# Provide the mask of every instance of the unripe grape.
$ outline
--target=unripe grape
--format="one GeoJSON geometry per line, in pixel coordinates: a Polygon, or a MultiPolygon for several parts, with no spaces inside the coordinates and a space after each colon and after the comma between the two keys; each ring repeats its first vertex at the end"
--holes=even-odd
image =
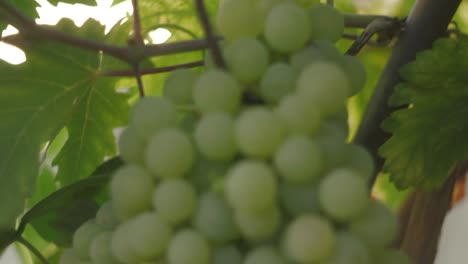
{"type": "Polygon", "coordinates": [[[216,18],[216,27],[223,36],[230,41],[245,37],[254,37],[258,35],[262,28],[262,21],[255,7],[255,2],[250,0],[224,0],[220,3],[216,18]]]}
{"type": "Polygon", "coordinates": [[[162,128],[173,127],[176,125],[177,119],[177,113],[172,103],[168,99],[161,97],[143,97],[133,107],[130,113],[130,118],[129,123],[143,142],[147,141],[149,138],[162,128]]]}
{"type": "Polygon", "coordinates": [[[287,228],[284,240],[284,246],[288,257],[295,261],[302,263],[315,263],[324,260],[333,254],[336,246],[336,236],[330,223],[326,220],[318,216],[311,214],[306,214],[298,217],[291,222],[287,228]]]}
{"type": "Polygon", "coordinates": [[[310,33],[311,31],[309,19],[307,12],[295,4],[290,2],[278,4],[269,13],[265,21],[265,30],[264,34],[267,42],[274,50],[284,53],[290,53],[298,50],[305,46],[306,42],[310,39],[310,33]]]}
{"type": "Polygon", "coordinates": [[[96,224],[95,220],[90,220],[86,222],[76,230],[73,236],[73,247],[74,251],[81,259],[85,260],[89,260],[90,258],[91,243],[94,239],[97,236],[104,231],[102,227],[96,224]]]}
{"type": "Polygon", "coordinates": [[[261,97],[268,103],[273,104],[278,103],[285,95],[289,93],[295,89],[295,84],[297,76],[296,72],[289,64],[283,63],[274,63],[269,66],[266,71],[263,75],[260,82],[260,88],[259,92],[261,97]]]}
{"type": "Polygon", "coordinates": [[[149,141],[146,156],[146,166],[157,176],[161,178],[170,178],[181,177],[191,169],[194,161],[194,150],[191,142],[188,136],[180,130],[175,128],[168,128],[161,131],[153,136],[149,141]]]}
{"type": "Polygon", "coordinates": [[[163,86],[163,95],[177,105],[188,105],[192,103],[193,99],[192,97],[194,84],[199,75],[196,72],[189,69],[179,69],[170,73],[166,79],[163,86]]]}
{"type": "Polygon", "coordinates": [[[277,182],[273,171],[268,165],[262,162],[253,160],[245,160],[234,165],[227,173],[225,181],[225,192],[226,198],[230,205],[237,210],[248,211],[260,211],[266,208],[269,208],[274,205],[275,200],[277,193],[277,182]]]}
{"type": "Polygon", "coordinates": [[[181,179],[171,179],[162,181],[156,188],[153,199],[153,204],[160,216],[169,223],[175,225],[179,224],[187,220],[192,216],[197,204],[197,198],[194,190],[191,184],[181,179]]]}
{"type": "Polygon", "coordinates": [[[232,117],[226,113],[220,112],[214,112],[206,115],[201,118],[197,125],[194,133],[194,137],[200,152],[208,159],[213,160],[218,160],[220,161],[232,159],[237,152],[238,148],[234,135],[234,121],[232,117]]]}
{"type": "Polygon", "coordinates": [[[285,125],[288,133],[295,135],[311,135],[315,133],[320,127],[321,115],[319,107],[321,107],[318,104],[308,101],[307,98],[302,97],[298,94],[294,93],[286,96],[282,98],[275,112],[285,125]]]}
{"type": "Polygon", "coordinates": [[[352,220],[357,218],[367,209],[369,198],[367,183],[364,178],[355,173],[354,171],[346,169],[336,169],[325,176],[319,186],[319,199],[321,206],[326,213],[335,220],[343,222],[352,220]]]}
{"type": "Polygon", "coordinates": [[[235,136],[241,152],[248,156],[258,158],[267,158],[273,155],[273,154],[282,141],[285,135],[285,128],[280,118],[272,111],[265,107],[259,106],[256,107],[248,108],[241,113],[236,122],[235,129],[235,136]]]}
{"type": "Polygon", "coordinates": [[[226,62],[231,73],[236,79],[243,83],[249,84],[259,80],[267,67],[269,62],[269,54],[267,49],[262,42],[253,38],[241,38],[229,44],[224,50],[226,62]]]}
{"type": "Polygon", "coordinates": [[[241,86],[231,75],[222,71],[215,69],[211,69],[202,74],[195,83],[193,94],[194,102],[196,106],[202,113],[217,112],[223,112],[234,113],[238,111],[241,101],[241,86]]]}
{"type": "Polygon", "coordinates": [[[210,245],[202,235],[194,230],[190,229],[184,229],[175,234],[171,241],[167,252],[167,256],[169,263],[174,264],[211,264],[212,251],[210,245]]]}
{"type": "Polygon", "coordinates": [[[113,176],[110,185],[113,209],[119,220],[125,220],[142,212],[150,208],[151,206],[151,197],[154,185],[152,176],[146,172],[143,168],[133,165],[125,165],[116,171],[113,176]]]}
{"type": "Polygon", "coordinates": [[[111,251],[111,246],[112,234],[108,232],[103,232],[94,238],[91,244],[90,255],[91,260],[93,263],[108,264],[122,264],[113,255],[111,251]]]}
{"type": "Polygon", "coordinates": [[[311,37],[315,40],[319,39],[324,40],[328,40],[332,42],[338,41],[341,37],[344,31],[344,18],[342,14],[334,8],[328,5],[321,4],[313,7],[309,10],[309,14],[311,26],[311,37]]]}
{"type": "Polygon", "coordinates": [[[280,210],[273,206],[270,208],[266,208],[261,211],[251,212],[240,210],[236,210],[235,215],[235,221],[239,228],[241,233],[244,238],[250,241],[257,242],[265,241],[270,239],[276,234],[280,227],[282,223],[282,216],[280,210]]]}
{"type": "Polygon", "coordinates": [[[136,130],[132,127],[126,127],[122,132],[119,137],[118,143],[118,147],[120,156],[125,162],[130,163],[139,164],[143,164],[144,160],[145,145],[143,140],[137,136],[136,130]]]}

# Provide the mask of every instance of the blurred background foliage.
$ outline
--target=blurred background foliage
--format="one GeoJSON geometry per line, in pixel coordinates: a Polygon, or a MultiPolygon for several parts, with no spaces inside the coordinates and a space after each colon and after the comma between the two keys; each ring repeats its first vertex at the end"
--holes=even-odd
{"type": "MultiPolygon", "coordinates": [[[[194,11],[193,0],[141,0],[143,29],[148,33],[158,28],[164,28],[170,31],[172,35],[167,41],[171,42],[202,37],[203,34],[194,11]]],[[[351,139],[356,131],[369,99],[392,50],[391,45],[386,47],[367,46],[357,55],[366,67],[368,79],[365,88],[358,94],[350,99],[348,104],[349,112],[349,120],[351,139]]],[[[341,12],[363,14],[379,14],[403,18],[408,15],[415,0],[335,0],[336,6],[341,12]]],[[[67,132],[64,128],[51,144],[37,180],[36,192],[28,203],[28,207],[33,205],[60,187],[54,179],[56,169],[52,165],[53,160],[67,139],[67,132]]],[[[393,209],[397,210],[409,192],[409,190],[401,191],[396,189],[389,179],[388,175],[380,175],[374,188],[373,196],[384,201],[393,209]]],[[[153,58],[151,62],[158,67],[166,66],[193,61],[202,60],[204,54],[199,51],[153,58]]],[[[23,235],[48,258],[56,259],[59,253],[57,247],[44,240],[31,228],[27,228],[23,235]]],[[[158,74],[144,76],[144,84],[148,94],[153,95],[160,95],[163,80],[167,74],[158,74]]],[[[468,1],[463,1],[454,20],[462,32],[467,32],[468,22],[468,1]]],[[[123,78],[119,82],[117,88],[128,89],[133,95],[132,101],[136,100],[138,96],[135,81],[131,78],[123,78]]],[[[18,246],[18,250],[25,263],[36,263],[24,247],[18,246]]],[[[352,40],[343,39],[338,42],[339,49],[344,52],[351,46],[352,40]]],[[[210,13],[214,15],[219,0],[206,0],[210,13]]],[[[347,33],[359,34],[361,30],[347,29],[347,33]]],[[[127,4],[128,0],[115,6],[127,4]]]]}

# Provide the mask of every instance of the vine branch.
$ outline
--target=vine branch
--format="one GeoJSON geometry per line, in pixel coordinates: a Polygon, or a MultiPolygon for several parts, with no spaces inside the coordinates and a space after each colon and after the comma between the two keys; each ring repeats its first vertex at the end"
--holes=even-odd
{"type": "Polygon", "coordinates": [[[143,41],[141,22],[139,8],[138,0],[132,0],[133,14],[133,24],[134,38],[136,42],[137,45],[144,45],[144,39],[143,41]]]}
{"type": "MultiPolygon", "coordinates": [[[[177,69],[186,68],[190,68],[199,67],[204,65],[204,61],[195,61],[193,62],[186,63],[162,67],[155,68],[141,69],[139,71],[140,75],[144,75],[158,73],[170,72],[175,70],[177,69]]],[[[135,76],[135,72],[132,70],[111,70],[109,71],[104,71],[100,73],[101,76],[112,77],[126,77],[135,76]]]]}
{"type": "Polygon", "coordinates": [[[203,0],[195,0],[197,10],[199,19],[202,26],[204,30],[206,37],[208,46],[212,53],[214,62],[217,67],[221,69],[226,69],[226,64],[223,58],[221,50],[218,44],[218,39],[215,35],[211,25],[209,19],[203,0]]]}

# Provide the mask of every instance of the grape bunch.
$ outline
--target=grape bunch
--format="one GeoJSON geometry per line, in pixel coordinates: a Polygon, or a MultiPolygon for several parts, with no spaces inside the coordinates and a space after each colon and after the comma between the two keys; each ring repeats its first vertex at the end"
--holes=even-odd
{"type": "Polygon", "coordinates": [[[170,74],[164,84],[162,97],[146,97],[139,100],[131,111],[129,125],[119,137],[119,151],[125,164],[114,173],[110,185],[111,200],[102,205],[95,218],[84,223],[74,234],[72,248],[65,249],[60,260],[62,264],[367,264],[410,264],[409,258],[399,251],[387,248],[397,234],[397,220],[390,210],[381,203],[370,199],[367,183],[374,170],[373,159],[364,148],[347,142],[348,134],[346,100],[363,88],[366,79],[364,66],[355,58],[341,55],[334,44],[343,35],[344,17],[334,8],[319,3],[310,7],[291,0],[223,0],[215,21],[216,29],[223,35],[222,54],[228,69],[215,68],[208,53],[204,71],[181,69],[170,74]]]}

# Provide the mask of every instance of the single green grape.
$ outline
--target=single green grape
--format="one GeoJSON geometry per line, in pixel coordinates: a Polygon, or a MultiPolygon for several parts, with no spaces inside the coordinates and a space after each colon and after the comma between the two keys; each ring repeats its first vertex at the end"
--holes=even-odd
{"type": "Polygon", "coordinates": [[[344,107],[350,88],[350,81],[342,69],[335,63],[320,61],[308,65],[301,73],[297,81],[297,88],[300,96],[302,96],[311,103],[318,105],[321,113],[325,116],[335,114],[344,107]]]}
{"type": "Polygon", "coordinates": [[[232,41],[244,37],[256,37],[261,31],[263,22],[255,7],[255,1],[247,0],[223,0],[220,4],[216,17],[215,24],[218,30],[227,40],[232,41]]]}
{"type": "Polygon", "coordinates": [[[257,158],[266,158],[271,157],[283,140],[285,133],[285,128],[281,119],[272,111],[266,107],[262,106],[257,106],[248,108],[242,112],[236,121],[235,128],[235,136],[241,152],[250,157],[257,158]]]}
{"type": "Polygon", "coordinates": [[[396,217],[389,208],[380,202],[376,201],[371,201],[371,202],[367,209],[357,218],[350,223],[350,231],[364,241],[367,245],[375,247],[384,247],[390,244],[395,237],[398,229],[398,221],[396,217]]]}
{"type": "Polygon", "coordinates": [[[226,176],[224,190],[226,198],[229,204],[237,210],[248,211],[260,211],[266,208],[269,208],[274,205],[277,193],[277,182],[273,170],[264,162],[253,160],[245,160],[236,164],[228,171],[226,176]]]}
{"type": "Polygon", "coordinates": [[[347,222],[357,218],[365,211],[369,203],[369,197],[367,181],[352,170],[346,169],[336,169],[327,174],[321,182],[319,186],[319,200],[322,208],[329,216],[338,221],[343,222],[347,222]]]}
{"type": "Polygon", "coordinates": [[[117,227],[119,222],[117,217],[114,211],[114,207],[111,200],[110,200],[106,202],[99,208],[99,209],[96,215],[96,223],[103,227],[104,229],[109,230],[113,230],[117,227]]]}
{"type": "Polygon", "coordinates": [[[282,98],[275,112],[278,116],[283,122],[286,126],[287,132],[294,135],[312,135],[319,130],[320,125],[321,121],[321,117],[320,110],[318,104],[314,104],[313,102],[309,102],[306,98],[302,97],[298,94],[294,93],[295,94],[290,94],[282,98]]]}
{"type": "Polygon", "coordinates": [[[123,262],[118,261],[113,255],[111,251],[112,234],[108,232],[103,232],[95,237],[91,243],[90,252],[90,258],[93,263],[106,264],[120,264],[123,262]]]}
{"type": "Polygon", "coordinates": [[[241,102],[241,94],[242,88],[236,79],[227,73],[216,69],[211,69],[202,74],[195,83],[193,95],[195,105],[202,113],[219,112],[235,113],[239,110],[241,102]]]}
{"type": "Polygon", "coordinates": [[[279,172],[279,175],[283,177],[284,181],[290,183],[305,183],[313,180],[320,176],[322,169],[322,154],[319,146],[312,140],[308,137],[304,136],[296,136],[287,138],[279,148],[275,154],[273,161],[276,168],[279,172]]]}
{"type": "Polygon", "coordinates": [[[205,192],[200,198],[197,211],[196,212],[193,219],[193,226],[208,239],[218,243],[224,243],[238,238],[240,234],[238,228],[234,222],[233,218],[233,214],[230,207],[222,197],[213,192],[205,192]]]}
{"type": "Polygon", "coordinates": [[[255,248],[248,253],[245,260],[244,264],[288,264],[288,263],[284,256],[282,256],[278,250],[271,246],[261,246],[256,248],[255,248]]]}
{"type": "Polygon", "coordinates": [[[308,15],[305,10],[294,3],[286,2],[274,6],[267,16],[265,22],[264,36],[268,44],[275,50],[282,53],[290,53],[298,50],[304,47],[306,43],[310,38],[311,28],[308,15]]]}
{"type": "Polygon", "coordinates": [[[133,128],[141,141],[145,142],[158,131],[163,128],[173,127],[176,126],[177,120],[177,114],[173,104],[168,99],[161,97],[148,97],[141,98],[133,107],[130,112],[129,122],[129,126],[133,128]]]}
{"type": "Polygon", "coordinates": [[[119,220],[125,220],[134,216],[150,208],[151,206],[151,198],[154,186],[153,177],[141,167],[134,165],[124,165],[115,172],[110,183],[110,189],[113,208],[116,215],[119,220]]]}
{"type": "Polygon", "coordinates": [[[368,247],[358,238],[352,234],[345,231],[337,234],[337,243],[335,253],[331,257],[324,261],[318,264],[360,264],[383,263],[381,262],[375,262],[371,260],[371,256],[368,247]]]}
{"type": "Polygon", "coordinates": [[[162,213],[158,212],[148,212],[139,215],[128,222],[128,236],[129,246],[138,258],[142,260],[152,260],[162,256],[167,248],[173,232],[169,224],[159,215],[162,213]]]}
{"type": "Polygon", "coordinates": [[[364,64],[355,57],[346,55],[342,59],[341,64],[351,83],[349,96],[355,95],[363,89],[366,83],[367,76],[366,71],[364,64]]]}
{"type": "Polygon", "coordinates": [[[238,148],[234,135],[234,120],[229,114],[221,112],[215,112],[204,115],[197,124],[194,134],[195,141],[197,144],[199,151],[208,159],[221,161],[230,160],[237,154],[238,148]]]}
{"type": "Polygon", "coordinates": [[[121,158],[127,163],[139,164],[143,164],[144,160],[145,145],[144,141],[140,138],[138,136],[135,128],[131,127],[126,127],[122,132],[119,137],[118,142],[118,147],[121,158]]]}
{"type": "Polygon", "coordinates": [[[274,237],[277,233],[280,227],[282,222],[282,218],[280,210],[277,207],[273,206],[272,207],[263,209],[262,211],[250,212],[236,209],[234,215],[236,224],[237,224],[243,237],[249,241],[258,242],[265,241],[270,239],[274,237]]]}
{"type": "Polygon", "coordinates": [[[192,97],[194,84],[199,75],[196,72],[189,69],[179,69],[170,73],[164,82],[163,87],[163,96],[167,98],[172,101],[176,105],[188,105],[192,103],[193,99],[192,97]]]}
{"type": "Polygon", "coordinates": [[[269,60],[269,54],[268,50],[262,42],[254,38],[241,38],[227,45],[224,50],[225,59],[231,74],[241,83],[250,84],[258,81],[268,66],[269,60]]]}
{"type": "Polygon", "coordinates": [[[192,229],[183,229],[175,234],[170,243],[167,252],[167,258],[169,263],[174,264],[210,264],[212,256],[212,249],[210,245],[206,239],[198,232],[192,229]]]}
{"type": "Polygon", "coordinates": [[[315,263],[324,260],[332,255],[336,247],[336,236],[332,226],[328,221],[321,217],[313,214],[305,214],[294,219],[287,227],[283,243],[287,256],[294,261],[302,263],[315,263]]]}
{"type": "Polygon", "coordinates": [[[186,133],[176,128],[169,128],[160,131],[151,138],[148,144],[146,155],[146,165],[150,171],[160,178],[171,178],[180,177],[187,173],[191,169],[194,162],[194,148],[190,139],[186,133]]]}
{"type": "Polygon", "coordinates": [[[267,103],[274,104],[278,103],[283,97],[291,92],[295,89],[295,83],[297,76],[296,71],[288,64],[280,62],[276,62],[278,63],[271,64],[266,70],[261,79],[259,92],[262,99],[264,99],[267,103]]]}
{"type": "Polygon", "coordinates": [[[119,261],[125,263],[137,263],[142,260],[137,257],[136,253],[130,245],[129,237],[131,233],[130,229],[130,225],[128,221],[118,226],[116,230],[112,234],[111,242],[110,247],[112,255],[119,261]]]}
{"type": "Polygon", "coordinates": [[[73,247],[74,251],[81,259],[85,260],[89,260],[90,258],[91,243],[96,236],[105,231],[101,226],[96,223],[94,219],[87,221],[78,228],[73,235],[72,242],[73,247]]]}
{"type": "Polygon", "coordinates": [[[162,218],[172,225],[177,225],[191,218],[197,206],[197,199],[195,191],[192,185],[188,182],[182,179],[167,179],[169,180],[164,180],[156,187],[153,198],[153,204],[160,217],[162,218]]]}
{"type": "Polygon", "coordinates": [[[334,8],[328,5],[320,4],[313,7],[309,10],[309,15],[311,26],[311,37],[315,40],[319,39],[324,40],[328,40],[332,42],[338,41],[341,37],[344,31],[344,16],[338,11],[334,8]]]}

